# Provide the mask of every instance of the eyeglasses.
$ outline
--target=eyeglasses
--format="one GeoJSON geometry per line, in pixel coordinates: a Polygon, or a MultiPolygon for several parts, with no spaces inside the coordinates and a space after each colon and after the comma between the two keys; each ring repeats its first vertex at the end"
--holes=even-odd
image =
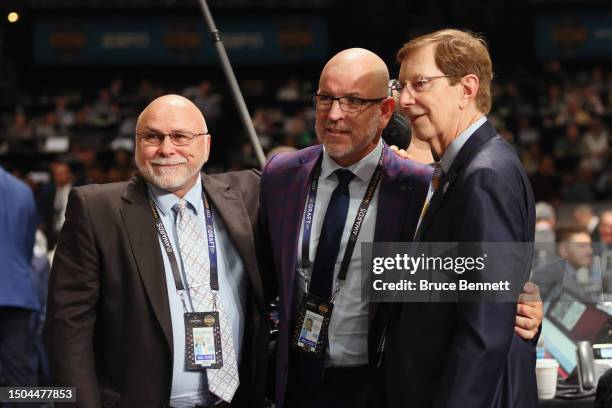
{"type": "Polygon", "coordinates": [[[338,101],[342,111],[346,113],[354,113],[362,111],[367,105],[380,102],[386,99],[385,97],[372,99],[367,99],[349,96],[335,97],[323,94],[313,94],[312,98],[315,109],[321,111],[327,111],[331,110],[334,101],[338,101]]]}
{"type": "Polygon", "coordinates": [[[437,76],[432,76],[428,77],[424,76],[418,76],[405,83],[402,85],[400,81],[396,80],[390,81],[389,88],[390,91],[397,91],[401,93],[406,89],[412,90],[416,93],[418,93],[426,91],[430,88],[431,84],[434,80],[442,78],[455,77],[455,75],[439,75],[437,76]]]}
{"type": "Polygon", "coordinates": [[[196,137],[207,135],[210,133],[207,131],[204,133],[182,132],[177,131],[168,133],[163,133],[157,132],[150,131],[146,132],[137,133],[137,135],[143,144],[149,146],[160,146],[167,135],[169,137],[172,144],[176,146],[183,146],[190,145],[196,137]]]}

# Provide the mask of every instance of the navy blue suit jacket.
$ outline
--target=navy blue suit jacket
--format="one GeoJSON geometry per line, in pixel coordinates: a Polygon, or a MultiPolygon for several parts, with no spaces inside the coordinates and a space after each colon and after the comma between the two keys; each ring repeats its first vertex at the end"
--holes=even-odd
{"type": "Polygon", "coordinates": [[[0,247],[0,306],[8,306],[36,310],[40,309],[39,301],[34,286],[31,264],[38,218],[35,202],[30,188],[0,167],[0,236],[2,240],[0,247]]]}
{"type": "MultiPolygon", "coordinates": [[[[398,303],[392,308],[382,369],[387,405],[391,407],[482,408],[529,408],[537,406],[537,392],[535,380],[535,350],[532,344],[524,341],[514,334],[516,303],[457,302],[453,303],[398,303]]],[[[514,149],[499,136],[489,122],[485,122],[465,143],[447,173],[442,177],[440,187],[433,196],[417,238],[425,242],[534,242],[535,213],[533,194],[528,180],[514,149]]],[[[513,271],[525,274],[519,280],[527,280],[531,253],[514,260],[513,271]]]]}

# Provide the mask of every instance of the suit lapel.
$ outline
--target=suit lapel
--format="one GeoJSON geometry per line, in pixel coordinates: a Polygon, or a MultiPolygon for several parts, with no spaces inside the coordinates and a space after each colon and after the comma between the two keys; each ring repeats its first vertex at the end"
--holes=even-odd
{"type": "Polygon", "coordinates": [[[406,211],[397,211],[407,205],[411,190],[406,182],[409,176],[403,173],[395,171],[394,166],[394,153],[387,148],[385,156],[383,160],[383,174],[381,179],[378,200],[378,207],[376,217],[374,242],[392,242],[399,241],[402,229],[406,215],[406,211]],[[390,215],[394,217],[393,222],[389,222],[390,215]]]}
{"type": "MultiPolygon", "coordinates": [[[[411,196],[411,191],[409,186],[406,182],[410,177],[404,173],[396,170],[395,153],[387,149],[383,162],[383,173],[380,184],[378,199],[378,205],[375,224],[374,242],[397,242],[402,240],[402,232],[408,212],[406,209],[410,202],[411,196]],[[393,222],[389,221],[392,216],[393,222]]],[[[377,311],[379,304],[375,302],[369,302],[369,326],[371,326],[377,311]]]]}
{"type": "Polygon", "coordinates": [[[121,212],[136,264],[147,295],[167,341],[171,354],[173,351],[173,343],[171,317],[163,262],[160,251],[158,240],[144,181],[140,176],[135,176],[128,185],[123,195],[123,201],[121,212]]]}
{"type": "Polygon", "coordinates": [[[468,162],[471,157],[479,148],[483,144],[495,136],[496,132],[488,120],[473,133],[465,143],[454,160],[448,172],[443,175],[440,182],[440,186],[431,199],[429,207],[422,222],[422,226],[420,230],[418,239],[422,238],[434,219],[436,213],[439,209],[443,201],[447,187],[453,184],[460,169],[468,162]]]}
{"type": "MultiPolygon", "coordinates": [[[[282,244],[281,248],[288,248],[289,252],[283,255],[286,267],[282,269],[285,274],[284,279],[287,285],[282,285],[285,291],[284,295],[287,300],[287,305],[293,305],[293,300],[294,288],[298,255],[299,247],[298,249],[299,237],[303,214],[310,183],[315,167],[322,152],[322,147],[318,146],[299,158],[299,162],[296,166],[288,168],[282,178],[289,182],[285,190],[296,194],[283,202],[285,209],[284,213],[292,216],[283,218],[281,236],[287,241],[282,244]]],[[[292,307],[284,308],[287,313],[291,313],[292,307]]],[[[289,315],[285,316],[289,320],[289,315]]]]}
{"type": "Polygon", "coordinates": [[[203,186],[207,199],[211,201],[214,209],[220,216],[226,228],[231,241],[242,260],[252,285],[256,302],[261,312],[265,312],[265,305],[261,280],[258,271],[256,259],[255,246],[251,223],[242,199],[239,192],[232,190],[230,186],[206,174],[202,173],[202,178],[203,186]]]}

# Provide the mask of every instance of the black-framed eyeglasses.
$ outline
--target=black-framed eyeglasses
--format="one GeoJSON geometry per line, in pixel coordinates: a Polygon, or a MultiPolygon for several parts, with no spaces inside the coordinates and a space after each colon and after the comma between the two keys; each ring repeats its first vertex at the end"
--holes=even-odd
{"type": "Polygon", "coordinates": [[[399,80],[394,80],[390,81],[389,87],[390,91],[397,91],[401,93],[406,89],[412,90],[416,93],[419,93],[428,90],[432,82],[438,79],[442,78],[455,77],[455,75],[439,75],[435,76],[417,76],[410,80],[410,81],[403,84],[399,80]]]}
{"type": "Polygon", "coordinates": [[[169,137],[172,144],[176,146],[183,146],[190,145],[196,137],[207,135],[209,134],[209,132],[201,133],[178,131],[168,133],[164,133],[151,131],[146,131],[144,132],[136,133],[139,139],[144,145],[151,146],[160,146],[167,135],[169,137]]]}
{"type": "Polygon", "coordinates": [[[312,98],[315,109],[321,111],[327,111],[331,110],[334,101],[338,101],[342,111],[346,113],[354,113],[359,112],[369,105],[374,103],[378,103],[386,99],[387,97],[368,99],[350,96],[335,97],[333,96],[322,94],[313,94],[312,98]]]}

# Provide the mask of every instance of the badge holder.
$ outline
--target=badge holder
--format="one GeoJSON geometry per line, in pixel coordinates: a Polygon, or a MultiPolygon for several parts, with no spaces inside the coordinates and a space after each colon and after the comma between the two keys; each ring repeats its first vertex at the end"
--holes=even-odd
{"type": "Polygon", "coordinates": [[[298,348],[302,351],[320,358],[327,347],[329,323],[333,309],[333,303],[324,299],[309,293],[305,293],[303,299],[302,304],[298,313],[292,341],[293,346],[298,348]]]}
{"type": "Polygon", "coordinates": [[[187,370],[220,369],[223,365],[223,360],[221,342],[221,337],[219,315],[217,311],[210,312],[184,313],[185,327],[185,341],[186,347],[185,354],[187,370]]]}

